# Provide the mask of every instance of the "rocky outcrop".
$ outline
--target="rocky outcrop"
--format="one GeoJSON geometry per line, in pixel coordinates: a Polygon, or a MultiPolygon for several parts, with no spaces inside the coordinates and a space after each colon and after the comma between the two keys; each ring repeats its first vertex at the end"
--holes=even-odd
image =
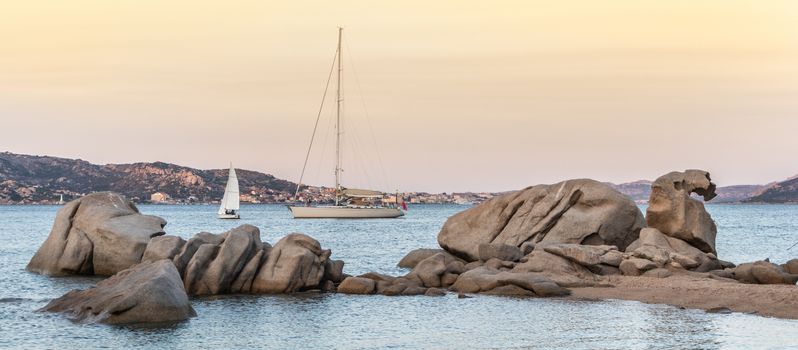
{"type": "Polygon", "coordinates": [[[496,259],[504,261],[518,261],[523,255],[522,250],[517,246],[500,243],[483,243],[478,246],[478,254],[479,260],[486,261],[492,259],[496,259]]]}
{"type": "Polygon", "coordinates": [[[269,253],[266,260],[259,270],[252,283],[252,293],[290,293],[318,287],[321,283],[331,251],[322,249],[318,241],[306,235],[299,233],[292,233],[280,240],[269,253]]]}
{"type": "Polygon", "coordinates": [[[640,258],[631,258],[625,260],[620,263],[619,268],[623,275],[632,276],[638,276],[642,274],[646,271],[651,270],[657,268],[657,264],[649,260],[640,258]]]}
{"type": "Polygon", "coordinates": [[[428,292],[432,295],[441,295],[437,289],[447,288],[454,283],[460,273],[466,270],[464,261],[445,252],[438,252],[416,263],[414,269],[404,276],[396,277],[384,275],[372,272],[353,278],[348,278],[338,287],[338,292],[352,294],[364,294],[348,286],[357,281],[360,286],[362,279],[368,279],[373,281],[375,286],[371,293],[393,296],[398,295],[422,295],[428,292]]]}
{"type": "Polygon", "coordinates": [[[99,282],[96,286],[86,290],[74,290],[50,302],[41,311],[66,313],[72,320],[88,323],[128,324],[139,323],[157,323],[181,321],[196,316],[176,269],[170,260],[158,260],[158,261],[142,263],[99,282]]]}
{"type": "Polygon", "coordinates": [[[733,269],[728,270],[732,273],[730,277],[744,283],[755,284],[789,284],[794,285],[798,280],[798,274],[792,273],[791,270],[786,270],[785,266],[781,266],[765,261],[757,261],[757,262],[741,264],[733,269]]]}
{"type": "Polygon", "coordinates": [[[710,200],[716,196],[715,191],[716,185],[712,183],[708,172],[700,170],[687,170],[683,172],[672,172],[662,176],[653,183],[646,216],[647,225],[660,231],[668,236],[680,239],[689,243],[704,252],[716,254],[715,243],[717,230],[714,222],[702,203],[695,199],[691,198],[690,194],[695,193],[702,196],[705,201],[710,200]]]}
{"type": "Polygon", "coordinates": [[[465,293],[483,293],[505,295],[519,295],[545,297],[562,296],[570,294],[568,290],[561,287],[553,281],[540,274],[516,272],[515,273],[498,270],[483,266],[466,272],[461,275],[451,287],[452,290],[465,293]]]}
{"type": "Polygon", "coordinates": [[[48,237],[27,265],[27,270],[46,275],[92,274],[97,275],[111,275],[137,264],[141,261],[149,241],[154,237],[164,235],[163,228],[167,222],[159,217],[140,214],[135,205],[119,194],[108,192],[98,192],[81,198],[68,203],[58,211],[53,227],[48,237]]]}
{"type": "Polygon", "coordinates": [[[798,274],[798,259],[791,259],[781,266],[787,272],[793,274],[798,274]]]}
{"type": "MultiPolygon", "coordinates": [[[[212,295],[232,293],[246,293],[250,290],[244,290],[244,286],[250,285],[256,266],[245,269],[252,262],[257,265],[261,262],[264,248],[269,248],[261,242],[259,229],[251,225],[242,225],[219,236],[218,243],[211,242],[200,245],[196,252],[189,261],[183,275],[183,279],[187,292],[191,295],[212,295]]],[[[210,241],[216,240],[214,236],[210,241]]]]}
{"type": "Polygon", "coordinates": [[[553,185],[538,185],[490,199],[484,203],[455,215],[448,219],[438,236],[440,246],[451,253],[469,261],[479,260],[479,244],[498,243],[521,247],[525,242],[540,243],[562,243],[596,245],[614,245],[622,250],[636,239],[639,231],[645,224],[643,216],[632,200],[605,184],[589,179],[567,180],[553,185]]]}
{"type": "Polygon", "coordinates": [[[340,293],[349,294],[371,294],[375,291],[376,283],[374,280],[368,278],[360,277],[348,277],[342,281],[338,287],[337,291],[340,293]]]}
{"type": "Polygon", "coordinates": [[[438,252],[418,262],[413,270],[405,276],[394,277],[371,272],[357,277],[348,277],[338,288],[338,292],[349,294],[379,294],[391,296],[404,295],[420,295],[437,296],[444,295],[446,289],[462,293],[480,293],[498,295],[545,297],[568,295],[569,291],[543,274],[526,271],[512,271],[518,263],[492,257],[486,262],[479,261],[466,264],[463,260],[444,252],[438,252]]]}
{"type": "Polygon", "coordinates": [[[446,258],[455,258],[450,254],[442,249],[437,249],[421,248],[413,250],[404,256],[397,265],[399,267],[413,269],[421,261],[429,257],[437,254],[442,253],[449,256],[446,258]]]}
{"type": "Polygon", "coordinates": [[[686,242],[680,239],[667,236],[655,228],[644,228],[640,233],[640,238],[629,246],[626,250],[636,257],[641,258],[648,259],[656,263],[660,266],[670,263],[674,263],[675,267],[682,268],[699,272],[706,272],[721,268],[721,262],[711,253],[706,253],[686,242]]]}
{"type": "Polygon", "coordinates": [[[188,295],[212,295],[234,293],[289,293],[326,287],[324,282],[330,281],[333,285],[326,284],[327,289],[334,289],[334,284],[343,281],[343,261],[329,260],[331,251],[322,249],[318,241],[304,234],[292,233],[280,240],[274,247],[261,241],[259,228],[249,225],[243,225],[222,234],[200,232],[187,241],[179,237],[164,235],[163,228],[165,221],[159,217],[142,215],[132,203],[116,193],[103,192],[89,195],[68,203],[58,213],[51,233],[28,264],[27,270],[49,275],[85,274],[90,275],[111,275],[140,263],[148,263],[165,259],[172,261],[188,295]]]}
{"type": "MultiPolygon", "coordinates": [[[[598,275],[613,275],[621,273],[618,268],[625,256],[614,246],[600,245],[602,246],[591,246],[572,244],[551,244],[542,247],[545,252],[570,260],[573,263],[577,264],[598,275]]],[[[576,272],[574,276],[586,280],[595,280],[586,273],[575,269],[571,272],[576,272]]]]}
{"type": "Polygon", "coordinates": [[[166,236],[159,236],[151,239],[145,250],[142,258],[142,262],[150,262],[165,259],[170,259],[179,253],[186,243],[186,241],[180,237],[164,235],[166,236]]]}
{"type": "Polygon", "coordinates": [[[321,249],[319,242],[309,236],[299,233],[292,233],[283,238],[273,247],[267,243],[261,241],[259,228],[251,225],[243,225],[221,234],[202,232],[197,234],[186,242],[179,238],[168,236],[160,237],[152,242],[145,252],[145,257],[158,257],[172,260],[182,278],[188,295],[213,295],[235,293],[270,294],[292,293],[312,289],[322,289],[327,281],[339,284],[344,278],[343,271],[344,261],[329,260],[330,251],[321,249]]]}
{"type": "Polygon", "coordinates": [[[592,286],[597,284],[599,280],[597,276],[586,267],[571,259],[544,251],[546,246],[537,246],[534,251],[522,258],[520,262],[511,267],[509,271],[517,273],[525,273],[529,272],[538,274],[547,277],[559,285],[565,287],[573,287],[592,286]]]}
{"type": "Polygon", "coordinates": [[[349,294],[372,294],[374,293],[389,296],[396,296],[423,295],[427,293],[431,288],[424,287],[418,280],[412,280],[404,276],[398,277],[388,276],[372,272],[356,277],[350,277],[342,282],[337,292],[349,294]],[[368,290],[371,283],[363,280],[365,279],[372,281],[374,286],[370,293],[364,293],[358,290],[362,288],[368,290]],[[354,283],[357,283],[357,287],[353,287],[354,283]]]}
{"type": "Polygon", "coordinates": [[[451,283],[446,280],[446,275],[458,275],[466,271],[465,263],[460,259],[445,253],[438,253],[420,262],[405,278],[425,287],[429,288],[448,287],[451,283]]]}
{"type": "Polygon", "coordinates": [[[604,255],[612,251],[616,252],[619,250],[614,246],[590,246],[574,244],[552,244],[550,245],[543,246],[543,250],[549,253],[557,255],[571,260],[583,266],[591,266],[600,264],[605,261],[612,263],[613,257],[602,259],[604,255]]]}

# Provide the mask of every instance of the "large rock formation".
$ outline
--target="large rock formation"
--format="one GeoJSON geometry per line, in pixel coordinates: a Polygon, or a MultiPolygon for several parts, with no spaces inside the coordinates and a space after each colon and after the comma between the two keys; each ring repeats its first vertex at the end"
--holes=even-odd
{"type": "Polygon", "coordinates": [[[329,259],[331,251],[321,249],[319,242],[305,234],[293,233],[280,240],[275,247],[261,241],[259,228],[249,225],[243,225],[222,234],[200,232],[187,241],[180,237],[164,235],[163,226],[167,223],[159,217],[142,215],[133,204],[120,195],[108,191],[89,195],[68,203],[58,213],[51,233],[28,264],[27,270],[48,275],[86,274],[91,275],[111,275],[137,264],[167,259],[172,261],[189,295],[211,295],[233,293],[288,293],[324,287],[324,282],[339,283],[343,280],[343,262],[329,259]]]}
{"type": "Polygon", "coordinates": [[[331,251],[327,250],[322,250],[319,242],[309,236],[298,233],[292,233],[280,240],[274,247],[254,278],[251,293],[290,293],[318,287],[322,281],[331,251]]]}
{"type": "Polygon", "coordinates": [[[251,225],[243,225],[220,235],[203,235],[197,238],[203,242],[198,248],[186,266],[183,277],[187,292],[191,295],[215,295],[220,294],[250,292],[245,286],[250,286],[256,269],[262,262],[263,256],[270,246],[261,242],[259,229],[251,225]]]}
{"type": "Polygon", "coordinates": [[[152,258],[169,259],[173,261],[183,280],[188,295],[212,295],[234,293],[272,294],[291,293],[312,289],[321,289],[326,281],[339,284],[343,279],[343,261],[329,260],[330,250],[321,249],[320,243],[309,236],[299,233],[292,233],[280,240],[274,247],[260,240],[260,232],[257,227],[250,225],[243,225],[221,234],[215,234],[204,232],[199,233],[187,241],[171,236],[165,236],[154,239],[144,254],[146,260],[152,258]]]}
{"type": "Polygon", "coordinates": [[[717,228],[709,213],[705,209],[703,203],[690,197],[691,192],[702,196],[705,201],[710,200],[716,196],[715,191],[716,185],[712,183],[708,172],[700,170],[687,170],[683,172],[672,172],[658,178],[652,185],[652,191],[646,216],[647,226],[655,228],[668,236],[680,239],[689,243],[702,251],[716,254],[715,243],[717,228]]]}
{"type": "Polygon", "coordinates": [[[101,275],[112,275],[139,263],[150,239],[164,234],[163,228],[167,223],[162,218],[140,214],[135,205],[119,194],[108,192],[99,192],[71,201],[58,211],[53,227],[48,237],[27,265],[27,270],[47,275],[90,274],[101,275]]]}
{"type": "Polygon", "coordinates": [[[493,198],[480,205],[455,215],[448,219],[438,236],[440,246],[451,253],[470,261],[479,260],[479,244],[498,243],[519,247],[526,242],[539,243],[565,243],[595,245],[613,245],[623,250],[637,238],[639,230],[645,226],[643,215],[632,200],[605,184],[590,179],[567,180],[553,185],[539,185],[493,198]]]}
{"type": "Polygon", "coordinates": [[[86,290],[74,290],[52,301],[41,310],[45,311],[66,313],[71,319],[81,322],[119,324],[172,322],[185,320],[197,315],[192,308],[180,277],[171,261],[167,259],[139,264],[100,282],[96,286],[86,290]]]}

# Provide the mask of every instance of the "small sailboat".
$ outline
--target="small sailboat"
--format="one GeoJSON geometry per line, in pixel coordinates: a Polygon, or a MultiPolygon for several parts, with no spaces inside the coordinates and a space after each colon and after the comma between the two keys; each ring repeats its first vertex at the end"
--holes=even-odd
{"type": "Polygon", "coordinates": [[[240,219],[239,209],[240,205],[239,192],[239,186],[236,172],[231,163],[225,190],[218,213],[218,219],[240,219]]]}
{"type": "MultiPolygon", "coordinates": [[[[383,206],[378,203],[383,197],[383,193],[378,191],[345,188],[341,184],[342,167],[341,136],[343,134],[341,121],[342,117],[342,109],[341,102],[343,101],[341,85],[341,77],[343,68],[341,62],[342,54],[341,45],[343,28],[339,28],[337,49],[336,53],[337,69],[336,121],[335,125],[336,143],[335,190],[335,204],[324,206],[287,206],[295,218],[397,218],[405,215],[404,211],[398,207],[399,202],[397,197],[396,206],[383,206]]],[[[304,174],[304,166],[298,184],[295,196],[297,198],[304,174]]],[[[305,160],[305,166],[310,153],[310,147],[305,160]]],[[[311,138],[311,148],[313,143],[311,138]]]]}

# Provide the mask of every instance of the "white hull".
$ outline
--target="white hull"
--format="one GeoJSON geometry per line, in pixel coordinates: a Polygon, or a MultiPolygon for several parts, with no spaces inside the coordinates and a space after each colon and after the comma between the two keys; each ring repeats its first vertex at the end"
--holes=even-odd
{"type": "Polygon", "coordinates": [[[240,219],[240,215],[238,214],[219,214],[218,217],[220,219],[240,219]]]}
{"type": "Polygon", "coordinates": [[[397,218],[405,215],[401,209],[397,208],[350,207],[332,206],[313,207],[293,206],[288,206],[295,218],[382,218],[397,218]]]}

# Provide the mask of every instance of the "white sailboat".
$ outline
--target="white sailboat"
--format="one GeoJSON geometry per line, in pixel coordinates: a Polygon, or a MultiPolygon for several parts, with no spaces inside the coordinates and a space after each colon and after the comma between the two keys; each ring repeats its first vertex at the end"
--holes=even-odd
{"type": "MultiPolygon", "coordinates": [[[[357,218],[361,219],[372,218],[397,218],[405,215],[404,211],[397,206],[384,206],[373,203],[383,197],[383,193],[378,191],[351,189],[347,189],[341,185],[341,174],[343,170],[341,166],[342,155],[341,148],[341,134],[342,136],[341,111],[342,94],[341,87],[342,65],[341,61],[342,57],[341,46],[343,28],[338,27],[338,42],[336,54],[337,68],[336,120],[335,127],[336,143],[335,192],[335,205],[319,206],[287,206],[295,218],[357,218]]],[[[303,166],[295,197],[298,195],[305,169],[303,166]]],[[[311,145],[308,150],[305,162],[306,167],[313,141],[311,138],[311,145]]]]}
{"type": "Polygon", "coordinates": [[[231,162],[228,176],[228,180],[226,185],[224,194],[218,212],[218,219],[240,219],[239,209],[240,205],[239,194],[239,186],[237,176],[231,162]]]}

